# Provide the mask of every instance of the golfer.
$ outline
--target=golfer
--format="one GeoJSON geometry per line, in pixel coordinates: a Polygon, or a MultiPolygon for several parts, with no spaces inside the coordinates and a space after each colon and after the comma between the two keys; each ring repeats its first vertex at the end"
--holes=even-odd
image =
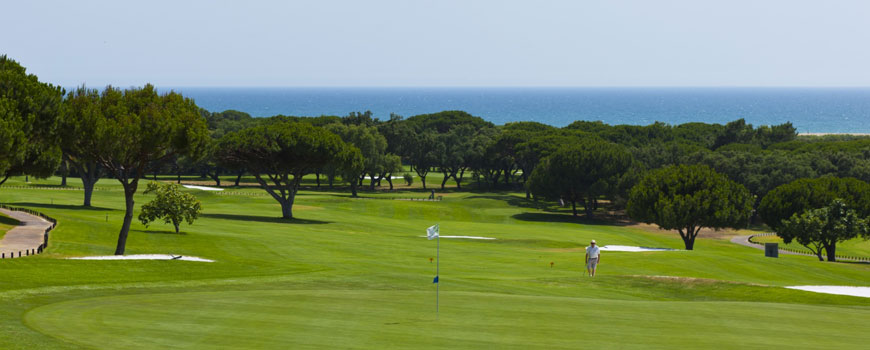
{"type": "Polygon", "coordinates": [[[595,276],[596,269],[598,264],[600,260],[600,250],[596,243],[595,239],[590,241],[590,246],[586,248],[586,264],[587,272],[591,278],[595,276]]]}

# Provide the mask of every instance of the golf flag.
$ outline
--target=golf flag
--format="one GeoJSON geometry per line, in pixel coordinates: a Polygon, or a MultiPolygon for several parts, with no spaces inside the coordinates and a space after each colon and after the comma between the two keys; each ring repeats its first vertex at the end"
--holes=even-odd
{"type": "Polygon", "coordinates": [[[436,275],[431,283],[436,284],[436,319],[438,314],[439,302],[439,291],[440,287],[439,280],[440,271],[439,266],[440,245],[439,230],[439,226],[440,225],[436,224],[432,226],[427,228],[427,236],[428,240],[436,239],[436,275]]]}
{"type": "Polygon", "coordinates": [[[438,224],[435,225],[428,228],[427,229],[427,236],[429,240],[440,237],[439,236],[439,228],[438,224]]]}

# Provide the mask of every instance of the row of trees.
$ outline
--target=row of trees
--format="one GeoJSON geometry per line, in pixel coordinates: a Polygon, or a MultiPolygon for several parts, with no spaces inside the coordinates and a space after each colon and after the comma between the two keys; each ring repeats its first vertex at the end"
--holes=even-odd
{"type": "MultiPolygon", "coordinates": [[[[337,180],[347,184],[354,196],[366,177],[372,190],[385,179],[392,188],[392,175],[409,164],[427,187],[426,176],[433,171],[442,173],[442,189],[452,180],[460,189],[469,174],[476,188],[523,188],[528,198],[570,201],[575,215],[580,202],[589,216],[601,202],[617,208],[627,206],[633,217],[679,230],[690,250],[700,227],[735,226],[775,188],[797,179],[836,175],[870,179],[870,143],[865,140],[824,139],[818,142],[799,141],[791,124],[756,128],[740,120],[725,125],[693,123],[672,126],[660,123],[644,126],[616,125],[579,121],[560,129],[536,122],[520,122],[499,126],[457,110],[409,117],[393,116],[382,122],[369,112],[308,118],[281,116],[258,119],[237,111],[211,113],[198,108],[191,100],[173,92],[159,95],[152,85],[124,90],[108,87],[101,91],[81,87],[64,96],[62,89],[40,82],[15,62],[4,57],[0,61],[0,136],[0,170],[5,178],[18,174],[48,176],[60,165],[81,177],[85,190],[84,205],[89,205],[94,184],[104,175],[119,180],[125,191],[126,211],[115,254],[123,254],[140,178],[158,172],[199,172],[220,181],[220,173],[251,174],[262,188],[281,204],[283,218],[291,219],[296,194],[305,175],[325,176],[330,187],[337,180]],[[654,202],[656,191],[686,199],[697,194],[700,185],[718,184],[707,191],[720,197],[699,197],[679,205],[654,202]],[[662,215],[690,217],[699,212],[716,219],[693,223],[666,222],[662,215]],[[723,197],[730,207],[717,207],[723,197]],[[701,168],[687,167],[696,164],[707,165],[701,168]]],[[[762,216],[768,223],[775,218],[762,216]]]]}
{"type": "Polygon", "coordinates": [[[162,161],[178,155],[196,156],[201,153],[208,136],[206,125],[193,101],[176,93],[158,94],[152,86],[123,90],[108,86],[102,93],[84,88],[77,89],[64,98],[64,91],[58,87],[41,82],[18,63],[4,56],[0,56],[0,153],[0,169],[3,173],[3,182],[13,175],[49,176],[57,169],[62,159],[79,169],[86,187],[85,200],[89,206],[91,192],[100,170],[118,180],[124,188],[126,210],[115,253],[123,255],[133,215],[134,199],[140,179],[162,161]]]}
{"type": "MultiPolygon", "coordinates": [[[[673,165],[650,172],[631,190],[627,212],[635,220],[656,224],[663,229],[676,230],[683,240],[687,250],[692,250],[699,231],[703,228],[742,228],[748,224],[755,200],[747,188],[704,165],[673,165]]],[[[760,216],[787,244],[796,241],[814,253],[820,261],[826,256],[829,261],[836,261],[836,243],[860,237],[870,238],[870,184],[854,178],[842,178],[828,176],[814,179],[800,179],[777,187],[764,196],[759,207],[760,216]]]]}

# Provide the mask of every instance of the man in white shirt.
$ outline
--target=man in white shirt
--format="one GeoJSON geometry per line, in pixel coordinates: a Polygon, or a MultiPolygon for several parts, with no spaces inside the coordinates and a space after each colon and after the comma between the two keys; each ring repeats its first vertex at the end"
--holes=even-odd
{"type": "Polygon", "coordinates": [[[586,266],[589,276],[594,277],[596,270],[598,264],[600,260],[600,248],[596,245],[596,241],[592,240],[589,247],[586,248],[586,266]]]}

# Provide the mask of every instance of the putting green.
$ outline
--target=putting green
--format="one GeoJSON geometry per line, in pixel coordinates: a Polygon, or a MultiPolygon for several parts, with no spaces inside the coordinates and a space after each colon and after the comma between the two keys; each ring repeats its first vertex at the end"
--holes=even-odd
{"type": "Polygon", "coordinates": [[[785,346],[792,348],[852,348],[857,344],[870,344],[870,334],[865,327],[855,327],[870,318],[870,309],[863,307],[847,307],[740,302],[635,301],[465,292],[446,292],[441,295],[441,315],[435,320],[433,291],[325,290],[257,290],[112,296],[74,300],[36,307],[24,316],[27,325],[45,334],[83,346],[101,349],[195,348],[199,349],[376,348],[592,348],[769,348],[785,346]],[[806,327],[809,318],[813,327],[806,327]]]}

